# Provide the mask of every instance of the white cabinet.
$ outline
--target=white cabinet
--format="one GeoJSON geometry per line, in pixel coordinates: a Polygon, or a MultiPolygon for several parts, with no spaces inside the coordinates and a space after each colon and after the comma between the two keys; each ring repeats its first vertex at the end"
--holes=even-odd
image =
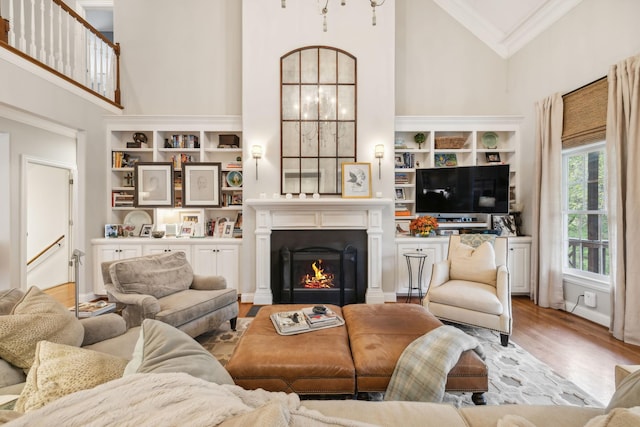
{"type": "Polygon", "coordinates": [[[514,238],[509,238],[509,247],[508,260],[511,283],[511,294],[529,294],[530,290],[530,261],[531,241],[531,237],[518,237],[514,238]]]}
{"type": "MultiPolygon", "coordinates": [[[[405,255],[407,253],[419,253],[427,255],[423,269],[421,283],[423,296],[426,291],[430,281],[432,268],[433,263],[442,260],[445,256],[446,247],[448,242],[448,238],[406,238],[402,239],[396,239],[396,295],[407,295],[409,283],[408,267],[405,255]]],[[[412,295],[417,297],[417,276],[418,272],[417,265],[417,260],[413,260],[412,266],[413,278],[413,286],[412,295]]]]}
{"type": "Polygon", "coordinates": [[[207,244],[194,246],[193,261],[193,269],[196,274],[205,275],[218,275],[226,277],[227,287],[238,289],[239,281],[239,244],[207,244]]]}
{"type": "Polygon", "coordinates": [[[106,295],[101,267],[102,262],[112,261],[141,256],[142,252],[142,247],[139,243],[132,244],[106,243],[108,244],[95,245],[93,246],[94,254],[93,285],[94,293],[97,295],[106,295]]]}
{"type": "Polygon", "coordinates": [[[142,255],[149,255],[166,253],[177,252],[184,252],[186,256],[187,261],[191,264],[191,254],[192,250],[191,245],[187,244],[183,244],[178,241],[177,242],[172,240],[162,241],[165,239],[160,239],[160,242],[156,243],[152,243],[143,245],[142,250],[142,255]]]}
{"type": "MultiPolygon", "coordinates": [[[[409,282],[407,262],[404,253],[413,252],[428,254],[424,265],[422,281],[423,295],[426,290],[430,281],[433,263],[446,259],[448,248],[448,237],[431,237],[427,238],[407,237],[400,237],[395,239],[396,247],[396,295],[401,296],[407,295],[409,282]]],[[[508,265],[511,283],[511,294],[528,294],[530,290],[530,274],[531,236],[526,236],[508,237],[508,265]]],[[[414,279],[414,289],[416,278],[417,268],[413,267],[414,279]]],[[[411,295],[418,295],[415,288],[411,295]]]]}

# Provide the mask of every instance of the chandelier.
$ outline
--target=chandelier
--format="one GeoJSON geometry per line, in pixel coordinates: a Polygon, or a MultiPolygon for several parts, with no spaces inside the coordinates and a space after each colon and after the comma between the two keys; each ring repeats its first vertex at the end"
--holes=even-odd
{"type": "MultiPolygon", "coordinates": [[[[324,5],[321,9],[321,13],[323,17],[323,31],[326,32],[327,30],[327,22],[328,6],[329,0],[322,0],[317,0],[320,8],[323,1],[324,1],[324,5]]],[[[376,7],[381,6],[385,3],[386,0],[366,0],[369,1],[372,9],[372,26],[376,26],[376,7]]],[[[281,0],[281,7],[286,9],[286,0],[281,0]]],[[[342,6],[346,6],[346,0],[340,0],[342,6]]]]}

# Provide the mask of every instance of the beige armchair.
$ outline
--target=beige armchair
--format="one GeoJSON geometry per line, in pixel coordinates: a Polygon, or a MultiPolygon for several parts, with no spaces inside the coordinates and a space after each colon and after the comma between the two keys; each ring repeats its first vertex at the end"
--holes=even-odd
{"type": "Polygon", "coordinates": [[[223,322],[230,321],[231,328],[235,330],[239,308],[237,292],[234,288],[228,288],[225,278],[221,276],[205,276],[195,275],[183,252],[172,252],[101,263],[102,274],[109,300],[117,303],[122,309],[122,315],[128,327],[139,326],[145,318],[155,319],[171,325],[194,337],[206,332],[217,329],[223,322]]]}
{"type": "Polygon", "coordinates": [[[512,329],[512,314],[509,272],[507,267],[508,247],[507,238],[490,235],[473,234],[450,236],[447,259],[433,264],[431,283],[422,304],[437,318],[452,322],[487,328],[499,332],[502,346],[507,346],[512,329]]]}

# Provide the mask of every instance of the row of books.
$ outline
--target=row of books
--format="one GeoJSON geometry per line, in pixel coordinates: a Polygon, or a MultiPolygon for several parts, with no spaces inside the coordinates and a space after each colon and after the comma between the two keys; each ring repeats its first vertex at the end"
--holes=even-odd
{"type": "Polygon", "coordinates": [[[193,162],[193,156],[192,156],[188,154],[181,153],[181,154],[171,156],[171,161],[173,165],[174,170],[181,170],[182,168],[182,164],[186,163],[193,162]]]}
{"type": "Polygon", "coordinates": [[[411,181],[409,181],[409,177],[407,173],[397,172],[395,174],[395,184],[407,184],[411,181]]]}
{"type": "Polygon", "coordinates": [[[200,148],[199,137],[196,135],[189,135],[173,134],[170,140],[165,138],[165,148],[187,148],[191,149],[196,148],[200,148]]]}
{"type": "Polygon", "coordinates": [[[414,153],[404,152],[405,153],[396,154],[396,162],[395,167],[398,168],[414,168],[415,166],[415,155],[414,153]]]}
{"type": "Polygon", "coordinates": [[[395,207],[395,217],[411,216],[411,213],[409,209],[403,204],[396,204],[395,207]]]}
{"type": "Polygon", "coordinates": [[[340,326],[344,324],[344,320],[334,312],[324,306],[324,312],[319,312],[312,307],[307,307],[300,310],[287,311],[283,312],[275,313],[270,316],[276,330],[280,335],[289,335],[307,332],[324,328],[340,326]]]}
{"type": "Polygon", "coordinates": [[[112,192],[112,207],[132,207],[134,203],[134,196],[132,193],[122,192],[112,192]]]}

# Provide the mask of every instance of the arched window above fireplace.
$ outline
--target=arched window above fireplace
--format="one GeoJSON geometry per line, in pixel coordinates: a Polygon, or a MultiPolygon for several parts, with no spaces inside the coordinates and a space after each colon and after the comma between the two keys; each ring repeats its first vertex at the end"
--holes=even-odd
{"type": "Polygon", "coordinates": [[[347,52],[333,47],[317,46],[310,46],[294,50],[281,57],[281,193],[296,193],[341,194],[341,171],[343,162],[356,162],[356,100],[357,90],[356,77],[357,71],[356,58],[347,52]]]}

